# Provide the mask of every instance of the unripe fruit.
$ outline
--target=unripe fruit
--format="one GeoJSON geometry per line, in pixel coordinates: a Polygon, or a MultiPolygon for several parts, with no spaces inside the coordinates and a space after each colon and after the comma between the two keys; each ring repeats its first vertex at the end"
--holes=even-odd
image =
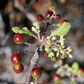
{"type": "Polygon", "coordinates": [[[66,20],[62,20],[60,23],[61,26],[64,22],[69,22],[69,21],[65,19],[66,20]]]}
{"type": "Polygon", "coordinates": [[[43,20],[43,16],[42,15],[38,15],[38,20],[41,21],[43,20]]]}
{"type": "Polygon", "coordinates": [[[44,54],[45,57],[48,57],[48,53],[46,51],[44,54]]]}
{"type": "Polygon", "coordinates": [[[53,15],[53,12],[52,11],[48,11],[46,14],[46,17],[49,18],[53,15]]]}
{"type": "Polygon", "coordinates": [[[61,15],[60,14],[56,14],[56,19],[61,19],[61,15]]]}
{"type": "Polygon", "coordinates": [[[18,44],[24,43],[24,36],[21,34],[16,34],[14,37],[14,42],[18,44]]]}
{"type": "Polygon", "coordinates": [[[31,74],[33,78],[39,78],[41,75],[41,70],[38,68],[34,68],[36,69],[33,69],[31,74]]]}
{"type": "Polygon", "coordinates": [[[21,56],[18,54],[16,53],[12,55],[11,58],[11,62],[14,64],[19,64],[22,60],[21,56]]]}
{"type": "Polygon", "coordinates": [[[53,77],[53,81],[58,83],[59,82],[61,81],[61,76],[57,74],[56,73],[53,77]]]}
{"type": "Polygon", "coordinates": [[[24,69],[24,68],[23,64],[18,64],[17,66],[17,64],[13,66],[13,70],[17,73],[19,73],[23,71],[24,69]]]}

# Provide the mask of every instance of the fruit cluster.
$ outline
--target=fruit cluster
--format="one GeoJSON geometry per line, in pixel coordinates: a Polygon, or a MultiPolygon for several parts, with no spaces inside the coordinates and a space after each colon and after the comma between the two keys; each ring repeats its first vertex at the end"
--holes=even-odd
{"type": "MultiPolygon", "coordinates": [[[[46,14],[47,19],[51,19],[50,18],[54,13],[52,11],[48,11],[46,14]]],[[[41,21],[45,18],[41,15],[38,15],[37,19],[38,17],[38,21],[41,21]]],[[[60,14],[56,14],[55,16],[54,14],[54,18],[59,19],[61,19],[61,15],[60,14]]]]}
{"type": "Polygon", "coordinates": [[[13,70],[17,73],[19,73],[23,71],[24,69],[24,67],[22,63],[21,64],[22,59],[20,55],[19,56],[18,52],[14,52],[14,53],[11,57],[11,61],[14,65],[13,66],[13,70]]]}

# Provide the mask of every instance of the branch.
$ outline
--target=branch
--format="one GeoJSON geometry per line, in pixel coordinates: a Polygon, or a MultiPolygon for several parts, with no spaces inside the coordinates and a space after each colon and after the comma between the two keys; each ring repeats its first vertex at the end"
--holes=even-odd
{"type": "Polygon", "coordinates": [[[44,37],[46,32],[46,31],[49,25],[49,22],[48,22],[45,27],[45,29],[43,35],[44,37]]]}
{"type": "Polygon", "coordinates": [[[36,50],[34,55],[31,59],[31,61],[28,72],[27,73],[26,80],[26,84],[30,84],[31,77],[31,73],[34,67],[37,63],[39,59],[40,55],[40,49],[39,46],[36,50]]]}

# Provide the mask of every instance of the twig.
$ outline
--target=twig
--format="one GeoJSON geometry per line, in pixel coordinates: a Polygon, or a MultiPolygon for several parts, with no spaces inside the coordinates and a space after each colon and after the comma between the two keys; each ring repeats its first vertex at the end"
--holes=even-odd
{"type": "Polygon", "coordinates": [[[44,37],[47,29],[49,25],[49,23],[48,21],[45,27],[44,34],[43,32],[43,37],[44,37]]]}
{"type": "Polygon", "coordinates": [[[40,55],[40,50],[38,46],[37,48],[34,55],[31,60],[31,61],[27,75],[26,80],[26,84],[30,84],[31,77],[31,73],[34,67],[37,63],[39,59],[40,55]]]}
{"type": "Polygon", "coordinates": [[[33,47],[40,44],[39,43],[39,42],[32,44],[27,47],[29,48],[27,48],[21,52],[19,52],[20,54],[21,55],[28,51],[31,47],[33,47]]]}
{"type": "Polygon", "coordinates": [[[37,39],[39,42],[40,39],[34,35],[32,36],[37,39]]]}
{"type": "Polygon", "coordinates": [[[49,20],[45,22],[46,24],[45,29],[43,35],[43,39],[45,36],[45,34],[49,25],[50,25],[50,21],[51,21],[55,14],[56,13],[53,9],[49,8],[51,10],[53,10],[53,13],[49,20]]]}
{"type": "Polygon", "coordinates": [[[31,76],[31,72],[34,67],[34,64],[31,63],[29,67],[29,68],[26,79],[26,84],[30,84],[31,76]]]}

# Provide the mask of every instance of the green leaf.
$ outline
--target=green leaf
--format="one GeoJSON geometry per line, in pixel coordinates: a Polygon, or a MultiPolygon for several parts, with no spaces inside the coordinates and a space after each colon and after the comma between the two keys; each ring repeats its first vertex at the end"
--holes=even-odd
{"type": "Polygon", "coordinates": [[[71,67],[72,67],[72,73],[75,74],[76,74],[77,71],[79,67],[79,64],[76,62],[74,62],[71,67]]]}
{"type": "Polygon", "coordinates": [[[51,59],[52,61],[56,59],[55,58],[54,56],[51,56],[51,59]]]}
{"type": "Polygon", "coordinates": [[[21,35],[22,33],[24,37],[32,36],[33,34],[29,31],[27,27],[25,27],[19,30],[19,32],[21,35]]]}
{"type": "Polygon", "coordinates": [[[54,56],[54,52],[52,51],[51,50],[48,54],[48,57],[50,57],[54,56]]]}
{"type": "Polygon", "coordinates": [[[69,22],[65,22],[59,27],[57,27],[59,28],[53,31],[51,31],[51,36],[50,34],[51,37],[55,35],[61,36],[62,35],[66,35],[68,32],[71,26],[69,22]]]}
{"type": "Polygon", "coordinates": [[[22,28],[24,31],[29,32],[28,28],[26,27],[22,28]]]}
{"type": "Polygon", "coordinates": [[[51,57],[51,52],[49,52],[48,55],[48,57],[51,57]]]}
{"type": "Polygon", "coordinates": [[[21,28],[18,27],[13,27],[12,30],[14,33],[19,33],[19,29],[21,28]]]}

